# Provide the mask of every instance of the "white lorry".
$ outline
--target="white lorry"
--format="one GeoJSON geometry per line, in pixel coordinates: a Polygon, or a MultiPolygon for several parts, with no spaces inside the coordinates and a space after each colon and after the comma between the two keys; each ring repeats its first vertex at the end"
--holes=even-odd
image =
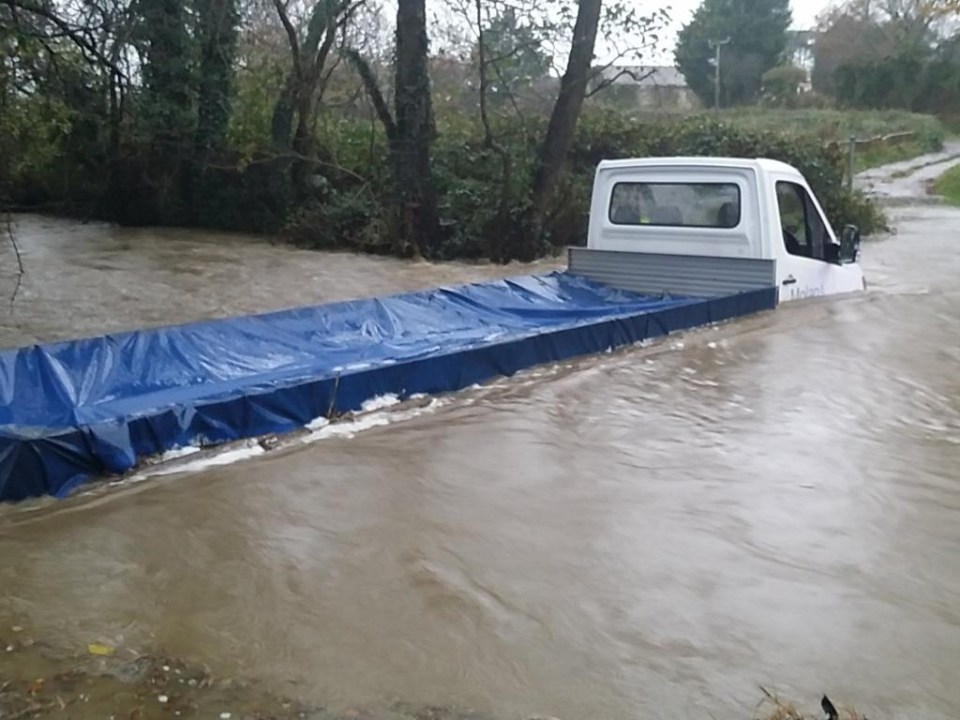
{"type": "Polygon", "coordinates": [[[863,290],[863,276],[857,264],[859,231],[848,226],[837,239],[804,178],[788,165],[765,160],[671,158],[603,162],[596,173],[587,247],[570,249],[570,270],[340,303],[0,351],[0,378],[17,378],[0,384],[0,502],[48,494],[64,496],[91,477],[128,472],[143,459],[186,447],[204,447],[282,433],[363,409],[369,399],[385,395],[402,398],[453,391],[543,363],[553,363],[771,309],[782,301],[863,290]]]}
{"type": "Polygon", "coordinates": [[[764,159],[706,158],[673,158],[606,160],[598,166],[593,189],[587,247],[569,249],[570,272],[622,289],[652,294],[712,296],[753,289],[777,286],[779,302],[860,291],[866,286],[859,264],[859,229],[846,225],[838,238],[806,180],[796,169],[783,163],[764,159]]]}

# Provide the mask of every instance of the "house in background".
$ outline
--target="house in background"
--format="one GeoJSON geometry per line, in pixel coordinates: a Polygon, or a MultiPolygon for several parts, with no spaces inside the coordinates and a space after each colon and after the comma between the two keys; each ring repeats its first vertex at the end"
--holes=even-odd
{"type": "Polygon", "coordinates": [[[602,92],[606,102],[612,102],[624,109],[633,109],[643,111],[688,112],[701,108],[700,103],[693,91],[689,88],[683,75],[677,68],[670,66],[637,66],[611,65],[597,71],[590,84],[590,91],[604,84],[610,84],[602,92]]]}

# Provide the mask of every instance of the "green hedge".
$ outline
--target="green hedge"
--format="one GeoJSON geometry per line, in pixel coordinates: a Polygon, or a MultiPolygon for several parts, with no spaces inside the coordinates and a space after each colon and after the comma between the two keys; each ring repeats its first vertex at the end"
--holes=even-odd
{"type": "MultiPolygon", "coordinates": [[[[545,253],[585,241],[591,185],[597,164],[604,159],[677,155],[706,156],[763,157],[780,160],[798,168],[810,182],[835,227],[854,222],[867,234],[883,227],[883,217],[861,194],[847,192],[844,184],[845,150],[815,135],[744,129],[743,125],[704,115],[681,119],[639,120],[615,111],[594,110],[581,117],[565,176],[548,212],[546,242],[540,250],[545,253]]],[[[329,129],[324,145],[337,148],[336,167],[315,202],[297,212],[287,228],[287,236],[298,244],[321,248],[346,248],[380,252],[404,252],[390,243],[389,183],[387,153],[379,136],[371,141],[370,126],[344,121],[329,129]]],[[[449,236],[442,252],[445,258],[489,258],[497,240],[493,232],[501,189],[500,157],[483,147],[481,127],[462,118],[441,123],[433,152],[434,172],[449,236]]],[[[498,119],[497,134],[512,160],[511,216],[519,219],[523,212],[544,120],[522,122],[506,115],[498,119]]],[[[504,260],[512,258],[511,248],[505,248],[504,260]]]]}
{"type": "MultiPolygon", "coordinates": [[[[130,224],[184,225],[270,233],[280,230],[290,241],[307,247],[348,249],[404,255],[411,249],[397,244],[389,158],[381,128],[374,121],[326,115],[319,131],[320,157],[309,198],[297,198],[289,181],[289,161],[265,149],[244,154],[227,150],[202,167],[197,164],[189,142],[166,149],[134,144],[122,146],[119,160],[110,162],[105,144],[96,154],[69,153],[66,139],[34,138],[30,147],[54,146],[55,152],[33,154],[31,163],[7,164],[10,200],[22,205],[50,203],[130,224]]],[[[833,111],[774,111],[758,109],[683,117],[638,117],[621,111],[591,107],[581,117],[565,174],[550,205],[543,243],[533,250],[542,255],[585,240],[591,183],[598,161],[615,158],[682,155],[769,157],[794,165],[808,178],[836,227],[855,222],[866,234],[883,226],[882,216],[861,196],[844,188],[845,148],[841,140],[849,131],[864,136],[914,128],[931,148],[942,140],[943,128],[935,119],[903,113],[841,113],[833,111]]],[[[494,258],[501,260],[530,255],[529,248],[501,247],[506,233],[498,215],[502,193],[500,156],[484,147],[482,128],[475,117],[460,113],[439,114],[432,161],[446,234],[441,255],[446,258],[494,258]]],[[[523,221],[540,139],[545,133],[546,117],[523,118],[505,110],[493,118],[497,139],[511,157],[512,183],[505,197],[509,223],[523,221]]]]}

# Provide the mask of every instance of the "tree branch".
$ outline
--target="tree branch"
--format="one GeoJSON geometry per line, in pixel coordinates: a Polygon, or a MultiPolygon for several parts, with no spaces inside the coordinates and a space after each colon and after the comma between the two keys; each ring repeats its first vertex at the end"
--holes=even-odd
{"type": "MultiPolygon", "coordinates": [[[[52,11],[44,7],[20,0],[0,0],[0,4],[6,5],[10,10],[14,20],[18,19],[18,10],[31,14],[49,21],[60,31],[56,37],[66,37],[83,52],[88,60],[92,58],[120,76],[125,78],[126,74],[109,58],[105,56],[95,42],[85,35],[93,32],[90,27],[75,27],[52,11]]],[[[39,39],[41,35],[35,35],[39,39]]]]}
{"type": "Polygon", "coordinates": [[[273,4],[277,12],[286,34],[292,52],[294,71],[298,78],[303,79],[303,72],[299,38],[295,29],[291,22],[284,4],[279,0],[273,0],[273,4]]]}
{"type": "Polygon", "coordinates": [[[493,152],[501,159],[501,183],[496,225],[493,229],[491,243],[491,255],[498,259],[501,255],[501,241],[505,233],[509,217],[510,201],[512,190],[512,164],[509,152],[495,139],[490,122],[487,104],[487,63],[482,8],[482,0],[475,0],[478,41],[478,52],[480,83],[480,113],[485,135],[484,144],[487,149],[493,152]]]}
{"type": "Polygon", "coordinates": [[[4,215],[5,226],[9,241],[14,251],[17,262],[17,269],[16,284],[13,292],[10,298],[10,311],[13,311],[14,305],[22,285],[23,278],[25,274],[25,269],[20,248],[14,231],[12,218],[10,212],[5,212],[4,215]]]}
{"type": "Polygon", "coordinates": [[[495,56],[488,58],[488,63],[493,64],[499,63],[512,58],[524,51],[528,49],[539,49],[540,45],[539,41],[531,41],[526,43],[522,43],[516,46],[511,50],[498,56],[495,56]]]}
{"type": "Polygon", "coordinates": [[[314,60],[313,69],[313,73],[319,75],[325,65],[327,59],[335,41],[337,36],[338,28],[337,24],[329,24],[322,43],[314,60]]]}
{"type": "MultiPolygon", "coordinates": [[[[322,161],[293,151],[288,151],[280,153],[262,154],[258,158],[247,161],[244,166],[260,165],[282,159],[291,159],[305,161],[330,168],[349,176],[363,183],[369,182],[368,178],[364,177],[349,169],[335,163],[322,161]]],[[[238,170],[244,165],[234,164],[226,164],[211,162],[204,166],[208,168],[231,171],[238,170]]]]}
{"type": "Polygon", "coordinates": [[[489,120],[487,104],[487,63],[482,12],[482,0],[475,0],[478,41],[479,76],[480,84],[480,106],[481,120],[484,128],[485,138],[484,143],[487,148],[494,149],[495,143],[489,120]]]}
{"type": "Polygon", "coordinates": [[[351,48],[346,48],[343,53],[359,75],[368,94],[378,117],[385,129],[389,141],[393,143],[396,137],[396,125],[370,65],[357,51],[351,48]]]}
{"type": "MultiPolygon", "coordinates": [[[[652,69],[641,75],[639,75],[629,68],[623,68],[611,78],[606,78],[599,83],[585,95],[588,98],[604,90],[614,84],[622,77],[631,77],[638,85],[655,74],[656,70],[652,69]]],[[[608,65],[592,74],[593,77],[600,75],[612,65],[608,65]]]]}
{"type": "Polygon", "coordinates": [[[319,84],[316,101],[319,106],[325,95],[331,79],[333,75],[344,60],[344,48],[346,47],[347,37],[346,28],[345,24],[341,24],[337,27],[342,36],[340,46],[334,57],[334,61],[326,70],[319,79],[319,84]]]}
{"type": "Polygon", "coordinates": [[[493,62],[492,66],[501,84],[505,89],[508,98],[518,118],[522,120],[525,118],[519,106],[514,92],[509,88],[509,84],[504,76],[502,71],[499,65],[493,62]]]}

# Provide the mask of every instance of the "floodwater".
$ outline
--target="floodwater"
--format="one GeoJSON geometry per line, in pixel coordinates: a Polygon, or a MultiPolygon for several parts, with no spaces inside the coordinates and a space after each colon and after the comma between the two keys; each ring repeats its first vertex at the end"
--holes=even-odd
{"type": "MultiPolygon", "coordinates": [[[[960,212],[941,206],[897,211],[898,234],[863,246],[869,293],[851,299],[801,304],[646,347],[541,370],[456,395],[388,425],[297,446],[239,463],[160,477],[75,498],[0,509],[0,630],[16,623],[66,655],[97,641],[206,664],[222,675],[253,677],[267,688],[335,708],[403,702],[466,705],[501,718],[750,718],[762,686],[815,708],[822,692],[878,718],[960,718],[960,255],[956,235],[960,212]]],[[[20,218],[28,275],[1,337],[5,345],[471,279],[503,272],[491,267],[408,265],[387,260],[303,253],[197,232],[128,231],[35,218],[20,218]]],[[[0,681],[17,660],[0,654],[0,681]]]]}

